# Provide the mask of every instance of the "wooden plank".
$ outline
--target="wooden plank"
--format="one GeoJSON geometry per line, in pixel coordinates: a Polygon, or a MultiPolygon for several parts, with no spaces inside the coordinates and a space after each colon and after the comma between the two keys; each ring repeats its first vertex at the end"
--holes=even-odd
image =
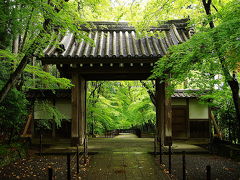
{"type": "Polygon", "coordinates": [[[191,120],[190,123],[190,137],[193,138],[208,138],[210,137],[209,130],[209,120],[204,120],[200,121],[196,120],[191,120]]]}

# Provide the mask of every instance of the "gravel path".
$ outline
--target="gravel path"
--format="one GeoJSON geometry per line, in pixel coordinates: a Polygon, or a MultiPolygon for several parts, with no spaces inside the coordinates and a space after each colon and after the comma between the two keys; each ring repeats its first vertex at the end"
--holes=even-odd
{"type": "MultiPolygon", "coordinates": [[[[192,180],[206,180],[206,166],[209,165],[211,166],[211,178],[214,180],[240,180],[240,162],[236,162],[230,159],[214,155],[206,154],[202,154],[204,155],[186,155],[186,167],[187,179],[192,180]]],[[[182,156],[180,155],[172,155],[172,169],[173,179],[182,179],[182,156]]],[[[167,155],[163,155],[163,166],[165,170],[166,172],[168,168],[168,157],[167,155]]],[[[156,157],[156,160],[159,164],[159,157],[156,157]]]]}
{"type": "MultiPolygon", "coordinates": [[[[19,160],[19,161],[10,164],[10,165],[0,168],[0,179],[3,180],[13,180],[17,179],[32,180],[44,180],[48,179],[48,168],[50,167],[54,169],[54,173],[57,180],[66,180],[67,178],[67,169],[66,160],[67,160],[66,156],[41,156],[33,155],[28,158],[19,160]]],[[[87,167],[83,165],[81,165],[80,169],[80,173],[78,176],[76,173],[76,165],[73,169],[72,167],[72,171],[71,175],[73,179],[79,179],[85,175],[87,167]]],[[[71,165],[74,166],[72,161],[71,165]]],[[[71,156],[71,160],[72,158],[74,156],[71,156]]]]}

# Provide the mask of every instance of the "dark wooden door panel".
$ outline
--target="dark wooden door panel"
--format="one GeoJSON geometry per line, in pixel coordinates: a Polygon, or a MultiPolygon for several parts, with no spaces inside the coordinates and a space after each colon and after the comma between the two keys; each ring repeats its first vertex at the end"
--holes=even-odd
{"type": "Polygon", "coordinates": [[[173,138],[176,139],[180,139],[187,138],[187,111],[186,107],[173,107],[172,111],[173,117],[172,122],[172,126],[173,138]]]}

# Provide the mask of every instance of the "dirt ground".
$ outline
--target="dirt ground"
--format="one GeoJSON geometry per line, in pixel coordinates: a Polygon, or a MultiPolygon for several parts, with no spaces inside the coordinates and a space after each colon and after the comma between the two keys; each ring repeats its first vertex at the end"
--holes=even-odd
{"type": "MultiPolygon", "coordinates": [[[[13,180],[17,179],[32,180],[44,180],[48,179],[48,168],[53,168],[55,177],[55,179],[59,180],[63,180],[67,179],[67,157],[63,155],[53,155],[43,156],[35,155],[35,153],[31,153],[31,155],[27,158],[25,158],[10,164],[10,165],[0,168],[0,179],[3,180],[13,180]]],[[[76,159],[72,154],[71,159],[72,159],[71,164],[71,177],[74,179],[79,179],[85,175],[87,169],[88,163],[86,164],[81,163],[80,169],[80,173],[78,176],[76,173],[76,159]]]]}

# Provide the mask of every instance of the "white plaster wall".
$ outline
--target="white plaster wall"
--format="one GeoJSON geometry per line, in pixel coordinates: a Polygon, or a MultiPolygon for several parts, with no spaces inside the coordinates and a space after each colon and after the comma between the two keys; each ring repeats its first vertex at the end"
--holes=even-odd
{"type": "Polygon", "coordinates": [[[187,99],[182,99],[172,98],[172,105],[187,105],[186,100],[187,99]]]}
{"type": "Polygon", "coordinates": [[[194,99],[190,99],[189,102],[189,119],[207,119],[209,118],[208,111],[208,105],[202,104],[201,104],[196,100],[194,99]]]}
{"type": "Polygon", "coordinates": [[[71,119],[72,117],[72,111],[71,100],[69,99],[60,99],[56,100],[56,107],[63,115],[64,113],[65,118],[67,119],[71,119]]]}
{"type": "MultiPolygon", "coordinates": [[[[46,109],[43,109],[42,105],[41,107],[41,102],[37,101],[35,101],[34,106],[34,119],[51,119],[53,118],[46,109]]],[[[49,105],[53,105],[53,102],[49,101],[47,102],[49,105]]]]}

